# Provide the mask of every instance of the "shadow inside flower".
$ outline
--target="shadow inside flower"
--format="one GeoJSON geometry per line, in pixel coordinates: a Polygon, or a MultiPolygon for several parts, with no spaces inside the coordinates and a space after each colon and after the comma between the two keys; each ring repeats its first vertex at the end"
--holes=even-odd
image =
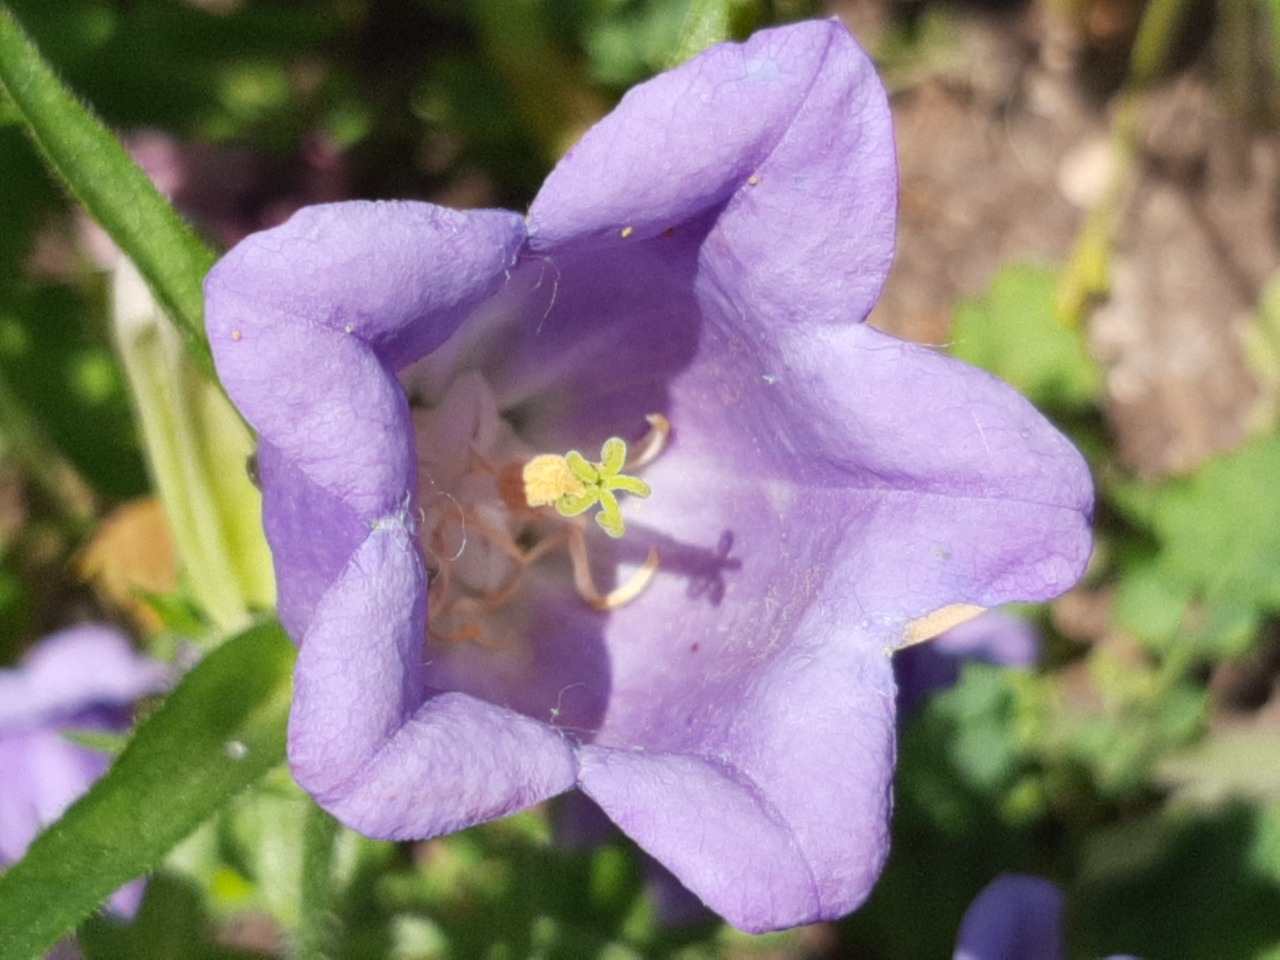
{"type": "Polygon", "coordinates": [[[713,547],[703,547],[681,541],[671,536],[651,531],[637,523],[634,538],[619,544],[615,549],[617,560],[634,564],[642,561],[648,548],[656,549],[659,559],[658,576],[675,574],[688,580],[684,595],[691,600],[705,600],[712,606],[719,606],[726,596],[726,574],[742,570],[742,560],[731,555],[736,540],[732,530],[724,530],[713,547]]]}

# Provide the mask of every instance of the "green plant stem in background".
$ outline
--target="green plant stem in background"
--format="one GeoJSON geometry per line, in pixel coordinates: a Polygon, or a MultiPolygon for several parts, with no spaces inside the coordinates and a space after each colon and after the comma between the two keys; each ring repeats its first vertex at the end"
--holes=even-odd
{"type": "Polygon", "coordinates": [[[187,226],[124,149],[118,140],[66,89],[15,20],[7,5],[0,4],[0,83],[49,166],[123,251],[134,261],[170,317],[174,320],[200,366],[211,375],[214,369],[202,322],[202,280],[216,256],[187,226]]]}
{"type": "Polygon", "coordinates": [[[95,497],[93,491],[71,464],[45,435],[38,422],[27,410],[4,379],[0,376],[0,440],[7,454],[15,459],[61,516],[72,534],[79,536],[89,530],[96,518],[95,497]]]}
{"type": "Polygon", "coordinates": [[[744,37],[760,24],[760,0],[692,0],[681,30],[680,42],[669,63],[670,68],[676,66],[715,44],[725,40],[744,37]]]}
{"type": "Polygon", "coordinates": [[[1137,154],[1138,132],[1138,109],[1132,94],[1127,92],[1122,95],[1112,129],[1111,145],[1112,169],[1103,197],[1090,211],[1079,233],[1054,297],[1054,315],[1063,325],[1074,328],[1081,324],[1093,305],[1107,296],[1110,290],[1110,266],[1119,210],[1137,154]]]}
{"type": "Polygon", "coordinates": [[[182,345],[132,263],[121,255],[108,273],[112,290],[112,319],[118,348],[138,414],[148,462],[171,529],[184,574],[184,587],[220,633],[245,627],[255,610],[267,610],[274,606],[275,587],[271,556],[260,526],[261,496],[249,478],[245,464],[253,449],[253,437],[217,385],[202,374],[182,345]]]}
{"type": "Polygon", "coordinates": [[[504,80],[530,138],[542,145],[548,164],[554,164],[606,110],[605,103],[587,92],[581,64],[565,53],[555,41],[549,26],[546,5],[494,0],[468,0],[467,7],[477,31],[485,56],[504,80]]]}
{"type": "Polygon", "coordinates": [[[1128,84],[1129,89],[1145,87],[1159,77],[1166,67],[1169,54],[1175,49],[1178,34],[1190,8],[1189,0],[1150,0],[1143,13],[1130,55],[1128,84]]]}
{"type": "Polygon", "coordinates": [[[83,920],[120,885],[156,867],[175,845],[224,804],[283,760],[295,649],[277,623],[249,630],[220,647],[184,678],[180,686],[142,726],[107,774],[79,801],[34,841],[24,858],[0,876],[0,960],[22,960],[43,955],[61,937],[83,920]]]}
{"type": "Polygon", "coordinates": [[[1145,8],[1130,56],[1128,81],[1120,97],[1112,131],[1113,166],[1109,183],[1102,199],[1090,212],[1076,242],[1055,298],[1055,316],[1067,326],[1078,326],[1092,304],[1110,293],[1110,263],[1118,213],[1137,156],[1139,135],[1137,94],[1162,74],[1190,6],[1187,0],[1152,0],[1145,8]]]}
{"type": "Polygon", "coordinates": [[[335,938],[335,919],[333,911],[334,889],[334,850],[340,827],[335,819],[312,802],[309,806],[304,826],[300,912],[295,947],[292,953],[294,960],[324,960],[331,955],[329,948],[335,938]]]}

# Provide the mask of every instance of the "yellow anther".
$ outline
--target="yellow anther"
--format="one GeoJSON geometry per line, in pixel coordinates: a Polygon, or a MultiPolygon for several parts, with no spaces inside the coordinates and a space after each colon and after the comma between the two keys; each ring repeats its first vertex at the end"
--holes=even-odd
{"type": "Polygon", "coordinates": [[[584,483],[571,468],[566,457],[552,454],[544,454],[535,457],[523,466],[522,475],[526,502],[532,507],[551,505],[565,496],[582,496],[586,490],[584,483]]]}

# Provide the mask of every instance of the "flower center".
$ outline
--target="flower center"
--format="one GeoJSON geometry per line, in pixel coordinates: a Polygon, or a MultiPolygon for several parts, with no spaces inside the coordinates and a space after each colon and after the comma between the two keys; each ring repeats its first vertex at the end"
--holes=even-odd
{"type": "Polygon", "coordinates": [[[540,559],[558,553],[567,555],[576,592],[587,605],[600,610],[616,609],[641,595],[657,571],[658,555],[652,547],[642,567],[624,583],[605,594],[596,588],[590,568],[585,517],[595,507],[595,522],[613,539],[626,533],[617,492],[644,499],[651,493],[648,483],[623,471],[639,469],[657,457],[669,433],[669,423],[659,414],[648,416],[649,431],[631,453],[623,439],[611,436],[603,445],[599,461],[591,461],[574,449],[563,455],[533,452],[500,414],[490,388],[479,373],[470,372],[456,378],[438,404],[413,409],[418,448],[421,535],[428,571],[428,638],[437,641],[474,641],[483,645],[503,644],[500,623],[525,586],[527,574],[540,559]]]}

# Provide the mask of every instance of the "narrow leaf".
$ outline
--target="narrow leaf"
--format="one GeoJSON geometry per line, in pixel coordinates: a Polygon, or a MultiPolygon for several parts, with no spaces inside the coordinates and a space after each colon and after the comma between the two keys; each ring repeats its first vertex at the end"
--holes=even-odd
{"type": "Polygon", "coordinates": [[[216,256],[186,225],[123,148],[119,141],[65,88],[28,37],[24,35],[7,6],[0,3],[0,83],[51,169],[136,265],[182,333],[197,360],[210,374],[214,370],[203,328],[201,281],[216,256]]]}
{"type": "Polygon", "coordinates": [[[21,960],[40,955],[94,911],[119,886],[153,868],[183,838],[233,796],[283,760],[294,649],[277,624],[255,627],[218,648],[190,673],[156,713],[145,722],[106,776],[33,843],[24,859],[0,876],[0,960],[21,960]]]}

